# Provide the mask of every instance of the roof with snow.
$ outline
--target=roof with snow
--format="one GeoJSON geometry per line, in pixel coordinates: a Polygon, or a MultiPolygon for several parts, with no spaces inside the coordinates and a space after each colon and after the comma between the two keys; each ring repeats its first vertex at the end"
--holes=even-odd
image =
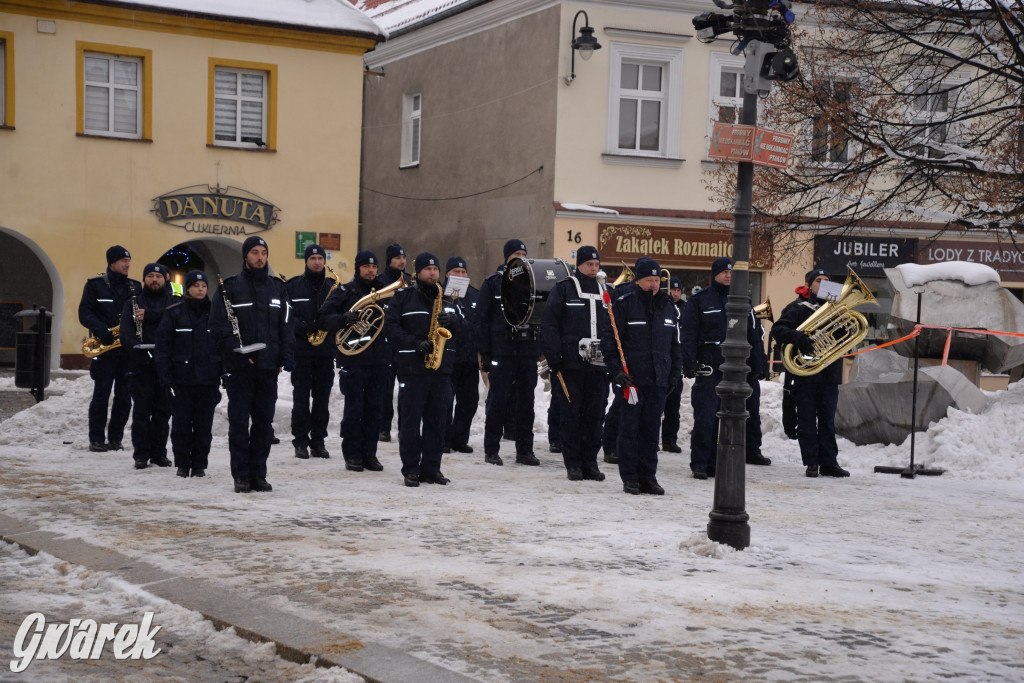
{"type": "Polygon", "coordinates": [[[393,34],[439,14],[452,10],[465,9],[476,4],[480,4],[480,0],[350,0],[352,4],[372,18],[389,34],[393,34]]]}
{"type": "Polygon", "coordinates": [[[347,0],[136,0],[124,1],[114,0],[113,4],[138,7],[159,11],[183,12],[191,14],[271,23],[308,29],[315,29],[373,36],[379,36],[385,34],[380,25],[347,0]]]}

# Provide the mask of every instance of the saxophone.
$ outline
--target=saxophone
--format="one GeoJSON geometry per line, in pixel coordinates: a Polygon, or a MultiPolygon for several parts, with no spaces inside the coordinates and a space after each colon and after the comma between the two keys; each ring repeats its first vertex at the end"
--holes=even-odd
{"type": "Polygon", "coordinates": [[[452,337],[452,333],[438,324],[438,317],[443,307],[444,290],[439,283],[434,283],[438,290],[438,294],[433,306],[427,339],[433,343],[433,349],[425,356],[425,365],[427,369],[436,370],[440,368],[446,341],[452,337]]]}
{"type": "MultiPolygon", "coordinates": [[[[313,346],[319,346],[324,342],[328,334],[326,330],[318,330],[317,332],[307,334],[307,342],[313,346]]],[[[328,264],[326,267],[334,279],[334,283],[329,290],[324,300],[325,301],[331,296],[340,283],[339,279],[328,264]]]]}
{"type": "Polygon", "coordinates": [[[91,359],[109,351],[121,347],[121,341],[119,337],[119,324],[109,329],[109,331],[115,339],[111,344],[104,345],[96,336],[89,336],[82,344],[82,351],[84,356],[91,359]]]}

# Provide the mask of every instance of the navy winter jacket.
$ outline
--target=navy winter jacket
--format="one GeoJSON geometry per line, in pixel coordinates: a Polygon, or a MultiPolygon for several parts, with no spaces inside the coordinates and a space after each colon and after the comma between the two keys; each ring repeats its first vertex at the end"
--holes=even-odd
{"type": "MultiPolygon", "coordinates": [[[[724,359],[721,352],[721,344],[726,340],[728,317],[726,309],[729,287],[714,284],[691,296],[683,310],[681,325],[682,364],[684,368],[696,368],[699,363],[718,369],[724,359]]],[[[747,329],[747,341],[752,346],[747,362],[753,376],[768,376],[768,361],[764,345],[764,332],[759,320],[750,308],[746,317],[747,329]]]]}
{"type": "MultiPolygon", "coordinates": [[[[392,352],[387,340],[383,320],[380,321],[381,331],[375,340],[358,355],[345,355],[338,352],[335,340],[336,334],[343,326],[344,315],[359,300],[373,291],[382,288],[378,279],[368,281],[356,276],[349,283],[339,286],[319,310],[317,317],[318,324],[329,333],[325,345],[329,344],[335,351],[336,362],[339,367],[346,368],[364,367],[372,365],[389,365],[392,360],[392,352]]],[[[385,300],[376,304],[382,308],[389,301],[385,300]]]]}
{"type": "Polygon", "coordinates": [[[269,370],[291,365],[293,358],[293,327],[290,314],[291,305],[284,283],[275,277],[269,277],[267,268],[257,269],[244,268],[240,274],[225,279],[223,287],[219,287],[212,302],[210,325],[228,373],[237,366],[242,355],[233,351],[237,347],[263,342],[267,347],[246,356],[254,361],[258,369],[269,370]],[[224,299],[225,291],[229,297],[241,333],[241,343],[235,335],[227,316],[224,299]]]}
{"type": "MultiPolygon", "coordinates": [[[[680,377],[681,367],[680,347],[676,332],[675,310],[670,298],[663,291],[652,297],[635,283],[630,283],[619,288],[613,298],[612,314],[615,320],[630,376],[636,385],[652,385],[667,389],[671,379],[680,377]]],[[[609,373],[613,378],[623,369],[609,317],[605,319],[600,332],[601,347],[609,373]]]]}
{"type": "Polygon", "coordinates": [[[501,281],[505,267],[501,266],[497,271],[486,278],[481,286],[477,309],[477,323],[476,327],[478,347],[481,354],[496,358],[501,357],[522,356],[538,358],[541,353],[539,322],[529,325],[526,329],[516,330],[505,319],[501,304],[501,281]]]}
{"type": "Polygon", "coordinates": [[[155,357],[158,378],[161,385],[217,385],[222,371],[220,355],[210,327],[211,301],[205,297],[201,299],[184,299],[168,306],[162,318],[157,334],[155,357]]]}
{"type": "MultiPolygon", "coordinates": [[[[436,287],[417,284],[397,292],[392,299],[386,315],[386,329],[389,340],[396,352],[398,376],[411,375],[434,374],[450,375],[455,361],[454,354],[448,352],[447,343],[440,367],[436,372],[425,367],[425,354],[417,350],[418,343],[427,340],[433,310],[438,292],[436,287]]],[[[442,302],[442,310],[450,315],[450,321],[444,327],[452,333],[452,342],[458,339],[462,330],[462,319],[451,300],[445,296],[442,302]]]]}
{"type": "Polygon", "coordinates": [[[550,366],[571,369],[595,368],[605,371],[604,366],[585,362],[580,352],[580,341],[584,339],[599,339],[600,328],[609,324],[607,309],[600,297],[599,283],[596,278],[588,277],[578,273],[557,283],[548,297],[542,317],[541,336],[543,353],[550,366]],[[596,297],[591,306],[591,297],[596,297]]]}
{"type": "MultiPolygon", "coordinates": [[[[803,288],[798,288],[800,295],[797,299],[786,306],[779,318],[774,324],[771,331],[771,335],[779,345],[796,344],[805,333],[795,329],[810,317],[825,301],[812,295],[803,288]]],[[[812,383],[823,383],[842,384],[843,362],[835,361],[816,374],[805,376],[793,375],[793,384],[812,383]]],[[[792,373],[786,372],[788,378],[792,373]]],[[[786,370],[780,367],[781,372],[786,370]]]]}
{"type": "Polygon", "coordinates": [[[292,314],[295,333],[295,355],[299,357],[330,358],[334,355],[332,339],[328,338],[318,346],[312,346],[308,340],[308,333],[317,329],[317,313],[325,302],[328,293],[335,282],[333,278],[325,275],[325,270],[315,274],[307,269],[303,275],[293,277],[287,281],[286,286],[293,307],[292,314]]]}
{"type": "Polygon", "coordinates": [[[142,287],[140,282],[109,270],[102,275],[88,279],[84,287],[79,309],[79,322],[88,329],[91,336],[104,336],[109,334],[108,330],[120,324],[121,315],[124,305],[134,293],[141,293],[142,287]]]}

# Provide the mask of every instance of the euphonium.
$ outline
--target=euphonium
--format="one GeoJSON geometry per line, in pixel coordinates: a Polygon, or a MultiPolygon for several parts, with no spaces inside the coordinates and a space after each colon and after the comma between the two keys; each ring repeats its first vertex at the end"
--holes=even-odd
{"type": "Polygon", "coordinates": [[[384,322],[384,311],[376,302],[392,297],[400,289],[406,286],[405,278],[401,276],[398,280],[383,288],[371,292],[354,303],[350,310],[359,313],[359,319],[351,325],[342,328],[335,334],[335,343],[340,353],[351,356],[356,355],[367,349],[379,335],[383,328],[384,322]]]}
{"type": "Polygon", "coordinates": [[[622,262],[623,268],[620,273],[612,283],[612,287],[618,287],[623,284],[630,282],[634,279],[635,275],[625,262],[622,262]]]}
{"type": "Polygon", "coordinates": [[[799,376],[809,376],[817,373],[842,356],[866,337],[868,330],[868,324],[865,316],[851,309],[862,304],[875,302],[875,298],[851,268],[838,300],[824,303],[796,329],[807,334],[815,345],[813,357],[805,357],[794,344],[786,344],[782,350],[782,362],[787,371],[799,376]]]}
{"type": "Polygon", "coordinates": [[[82,354],[91,359],[113,349],[121,347],[121,341],[119,335],[119,324],[109,329],[109,332],[113,335],[114,341],[110,344],[104,345],[97,337],[93,336],[88,337],[82,344],[82,354]]]}
{"type": "MultiPolygon", "coordinates": [[[[328,334],[328,332],[324,330],[319,330],[316,332],[307,334],[307,340],[310,345],[315,346],[321,345],[325,340],[328,334]]],[[[334,279],[334,283],[329,290],[325,298],[325,302],[327,300],[339,285],[340,281],[328,264],[326,267],[334,279]]]]}
{"type": "Polygon", "coordinates": [[[425,356],[425,365],[427,369],[436,370],[440,368],[446,341],[452,337],[452,333],[439,325],[438,317],[443,308],[444,291],[439,283],[435,283],[438,290],[438,294],[433,305],[427,339],[433,343],[432,351],[425,356]]]}

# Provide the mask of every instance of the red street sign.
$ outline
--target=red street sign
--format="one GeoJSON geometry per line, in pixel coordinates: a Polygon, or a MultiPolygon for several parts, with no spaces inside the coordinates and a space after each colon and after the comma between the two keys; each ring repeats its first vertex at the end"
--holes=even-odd
{"type": "Polygon", "coordinates": [[[753,143],[755,135],[755,126],[725,124],[716,122],[713,129],[709,151],[709,158],[736,161],[751,161],[753,156],[753,143]]]}
{"type": "Polygon", "coordinates": [[[767,128],[758,127],[754,139],[752,161],[755,164],[780,168],[787,168],[794,135],[775,131],[767,128]]]}

